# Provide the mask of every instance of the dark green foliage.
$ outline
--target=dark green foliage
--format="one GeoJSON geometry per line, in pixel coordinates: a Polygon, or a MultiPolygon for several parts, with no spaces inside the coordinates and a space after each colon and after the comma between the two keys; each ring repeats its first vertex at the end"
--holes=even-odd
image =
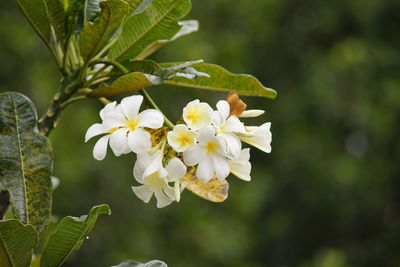
{"type": "Polygon", "coordinates": [[[47,138],[37,133],[36,122],[37,118],[36,111],[31,101],[26,97],[18,93],[10,92],[0,94],[0,148],[0,182],[5,189],[9,191],[12,209],[15,217],[25,224],[32,224],[40,234],[45,230],[49,219],[51,208],[51,175],[53,160],[52,150],[49,142],[47,138]]]}

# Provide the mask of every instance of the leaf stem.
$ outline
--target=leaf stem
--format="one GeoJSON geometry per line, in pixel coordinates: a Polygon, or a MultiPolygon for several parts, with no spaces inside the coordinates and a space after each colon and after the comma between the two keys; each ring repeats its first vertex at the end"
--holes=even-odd
{"type": "Polygon", "coordinates": [[[150,96],[145,89],[143,89],[139,91],[140,93],[145,99],[148,104],[155,109],[161,112],[164,118],[164,119],[166,126],[172,130],[174,128],[174,124],[167,118],[161,110],[156,104],[150,96]]]}
{"type": "Polygon", "coordinates": [[[71,98],[64,102],[60,104],[60,109],[64,109],[67,106],[75,102],[82,100],[87,99],[87,96],[86,95],[82,95],[80,96],[79,96],[71,98]]]}

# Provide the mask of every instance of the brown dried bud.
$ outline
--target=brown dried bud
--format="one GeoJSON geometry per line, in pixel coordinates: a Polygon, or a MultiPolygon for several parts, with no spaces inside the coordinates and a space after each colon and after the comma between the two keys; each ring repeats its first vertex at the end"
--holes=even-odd
{"type": "Polygon", "coordinates": [[[230,116],[239,116],[246,110],[247,106],[239,97],[239,96],[236,92],[232,91],[228,94],[227,99],[228,104],[229,102],[230,108],[230,116]]]}

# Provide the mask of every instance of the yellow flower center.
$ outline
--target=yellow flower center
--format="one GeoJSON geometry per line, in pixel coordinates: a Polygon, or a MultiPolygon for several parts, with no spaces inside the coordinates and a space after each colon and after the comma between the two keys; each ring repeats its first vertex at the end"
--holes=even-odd
{"type": "Polygon", "coordinates": [[[191,109],[187,112],[186,117],[186,118],[194,123],[198,120],[199,120],[201,116],[200,115],[196,110],[191,109]]]}
{"type": "Polygon", "coordinates": [[[181,144],[185,144],[190,143],[190,139],[188,135],[184,133],[182,135],[181,133],[178,139],[178,140],[181,144]]]}
{"type": "Polygon", "coordinates": [[[209,142],[205,145],[205,149],[206,149],[208,153],[213,153],[217,151],[218,145],[216,142],[209,142]]]}
{"type": "Polygon", "coordinates": [[[126,127],[132,131],[135,131],[139,123],[137,120],[133,119],[129,119],[128,123],[125,124],[126,127]]]}

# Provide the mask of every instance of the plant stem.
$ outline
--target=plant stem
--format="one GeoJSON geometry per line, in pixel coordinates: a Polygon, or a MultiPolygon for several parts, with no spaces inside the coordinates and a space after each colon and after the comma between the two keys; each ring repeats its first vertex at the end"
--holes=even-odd
{"type": "Polygon", "coordinates": [[[174,128],[174,124],[165,116],[161,110],[156,104],[150,96],[145,89],[143,89],[139,91],[140,93],[145,99],[148,104],[155,109],[161,112],[164,118],[164,119],[166,126],[172,130],[174,128]]]}
{"type": "Polygon", "coordinates": [[[60,91],[55,94],[45,114],[39,119],[38,123],[38,127],[41,134],[48,136],[50,133],[56,126],[60,117],[62,109],[63,109],[62,104],[70,100],[72,96],[81,86],[75,82],[75,77],[63,77],[62,79],[60,91]]]}

